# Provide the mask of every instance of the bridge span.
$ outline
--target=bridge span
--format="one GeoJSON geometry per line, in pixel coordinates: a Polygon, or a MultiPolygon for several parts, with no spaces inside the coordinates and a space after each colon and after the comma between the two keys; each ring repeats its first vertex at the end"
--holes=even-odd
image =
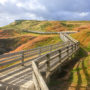
{"type": "Polygon", "coordinates": [[[0,55],[0,90],[49,90],[47,83],[49,82],[51,74],[52,76],[55,71],[57,71],[58,67],[60,69],[64,63],[69,61],[73,54],[75,54],[79,48],[79,43],[78,41],[74,39],[70,36],[67,34],[74,33],[76,32],[59,32],[60,34],[60,38],[61,38],[63,42],[59,42],[59,43],[47,46],[36,48],[24,51],[17,52],[15,53],[0,55]]]}

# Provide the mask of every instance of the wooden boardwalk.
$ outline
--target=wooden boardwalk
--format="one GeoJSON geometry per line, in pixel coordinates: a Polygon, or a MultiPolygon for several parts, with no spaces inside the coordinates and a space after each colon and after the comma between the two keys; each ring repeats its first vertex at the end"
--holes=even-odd
{"type": "Polygon", "coordinates": [[[32,78],[32,61],[37,62],[39,67],[37,68],[39,68],[41,72],[46,72],[47,74],[47,61],[49,58],[49,63],[50,63],[49,67],[52,68],[49,70],[53,72],[55,69],[56,68],[62,64],[73,54],[77,51],[79,47],[78,48],[79,43],[76,43],[70,37],[66,35],[64,35],[67,39],[68,37],[68,42],[59,43],[52,45],[44,47],[32,49],[32,50],[23,51],[15,53],[8,54],[2,55],[0,57],[0,67],[1,65],[0,74],[0,90],[25,90],[20,88],[22,87],[22,86],[31,81],[33,81],[32,78]]]}

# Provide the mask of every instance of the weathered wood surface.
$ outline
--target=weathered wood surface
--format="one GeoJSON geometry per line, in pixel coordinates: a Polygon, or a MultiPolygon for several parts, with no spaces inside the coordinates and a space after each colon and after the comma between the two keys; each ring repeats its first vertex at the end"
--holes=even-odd
{"type": "Polygon", "coordinates": [[[69,37],[65,34],[64,39],[66,41],[70,41],[70,43],[62,48],[58,50],[53,51],[47,54],[46,57],[47,57],[44,62],[44,60],[41,61],[45,63],[42,64],[40,60],[39,64],[40,68],[44,67],[46,71],[45,70],[46,74],[46,80],[48,81],[51,74],[54,74],[52,73],[56,71],[55,70],[59,67],[60,67],[61,63],[62,65],[64,61],[65,63],[67,59],[68,61],[70,56],[71,57],[79,48],[79,44],[78,41],[75,40],[69,37]]]}
{"type": "MultiPolygon", "coordinates": [[[[40,89],[37,90],[49,90],[41,74],[37,66],[33,60],[32,62],[33,74],[34,74],[37,80],[36,84],[37,83],[39,83],[40,89]]],[[[39,87],[38,86],[38,88],[39,88],[39,87]]]]}
{"type": "MultiPolygon", "coordinates": [[[[50,45],[49,47],[47,46],[46,48],[44,47],[41,49],[44,50],[44,48],[46,53],[39,55],[40,53],[38,51],[40,50],[35,49],[24,51],[24,66],[20,66],[22,65],[22,52],[15,53],[9,54],[4,55],[0,56],[1,59],[0,60],[1,60],[0,65],[2,64],[2,66],[7,64],[5,63],[10,64],[7,62],[14,63],[10,66],[6,67],[2,69],[0,69],[0,81],[3,82],[8,83],[6,84],[14,85],[19,87],[25,83],[31,80],[32,80],[32,67],[31,63],[32,65],[31,61],[35,61],[35,63],[37,62],[39,66],[38,67],[40,70],[40,72],[47,72],[47,79],[52,73],[53,75],[53,73],[57,68],[58,67],[61,65],[78,50],[79,46],[79,45],[78,41],[74,41],[74,42],[70,39],[68,40],[70,41],[61,44],[61,46],[59,42],[58,44],[54,46],[53,44],[52,46],[52,50],[50,49],[50,45]],[[48,53],[47,49],[48,47],[49,51],[48,53]],[[49,55],[49,58],[47,58],[47,55],[49,55]],[[38,53],[38,56],[36,52],[36,50],[38,53]],[[21,59],[19,60],[16,59],[21,59]],[[14,62],[12,61],[15,61],[15,63],[14,62]],[[68,45],[68,49],[67,47],[68,45]],[[68,54],[67,52],[68,50],[68,54]]],[[[69,38],[71,38],[67,36],[69,35],[66,36],[65,34],[64,38],[68,38],[67,37],[69,38]]],[[[44,52],[43,50],[42,52],[44,52]]],[[[15,88],[14,90],[16,90],[15,88]]]]}
{"type": "Polygon", "coordinates": [[[4,70],[3,69],[5,70],[7,68],[11,67],[12,69],[13,65],[14,67],[16,63],[16,67],[18,65],[23,65],[23,67],[25,63],[30,62],[31,62],[30,59],[34,59],[39,56],[49,52],[53,51],[53,50],[61,48],[64,44],[67,44],[65,43],[59,42],[61,43],[53,44],[55,45],[46,46],[38,48],[28,50],[19,52],[12,53],[8,54],[0,55],[0,69],[1,69],[3,70],[0,70],[0,72],[4,70]],[[52,50],[51,49],[52,46],[52,50]]]}
{"type": "Polygon", "coordinates": [[[56,32],[42,32],[29,30],[24,30],[22,31],[27,32],[39,34],[54,34],[65,33],[69,34],[73,33],[77,33],[79,31],[68,31],[56,32]]]}

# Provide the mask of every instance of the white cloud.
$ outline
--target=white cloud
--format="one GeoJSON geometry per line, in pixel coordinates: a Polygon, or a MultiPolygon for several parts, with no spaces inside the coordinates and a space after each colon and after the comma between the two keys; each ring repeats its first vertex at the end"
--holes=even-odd
{"type": "Polygon", "coordinates": [[[22,4],[24,3],[20,3],[20,2],[16,4],[16,6],[21,7],[25,6],[22,4]]]}
{"type": "Polygon", "coordinates": [[[26,14],[26,15],[29,19],[34,20],[44,20],[44,18],[42,17],[38,17],[37,15],[29,13],[26,14]]]}
{"type": "Polygon", "coordinates": [[[84,12],[77,14],[81,17],[85,17],[89,15],[89,13],[87,12],[84,12]]]}
{"type": "Polygon", "coordinates": [[[14,20],[22,19],[31,20],[44,20],[44,18],[43,17],[39,17],[35,14],[31,13],[26,13],[22,15],[23,14],[18,15],[14,15],[16,16],[4,13],[2,14],[0,14],[0,26],[3,26],[8,24],[12,22],[14,22],[14,20]]]}
{"type": "Polygon", "coordinates": [[[8,1],[6,0],[0,0],[0,4],[5,5],[5,3],[8,1]]]}
{"type": "Polygon", "coordinates": [[[5,13],[1,14],[0,15],[0,26],[3,26],[8,24],[12,22],[16,19],[16,17],[5,13]]]}
{"type": "Polygon", "coordinates": [[[86,20],[90,20],[90,19],[88,19],[88,18],[90,14],[90,12],[73,12],[73,15],[72,15],[75,20],[86,20]]]}
{"type": "Polygon", "coordinates": [[[38,0],[28,0],[28,2],[20,2],[16,3],[16,6],[20,8],[23,8],[29,10],[46,10],[46,7],[38,2],[38,0]]]}
{"type": "Polygon", "coordinates": [[[44,20],[90,20],[90,0],[63,0],[0,0],[0,26],[5,25],[17,19],[27,19],[31,20],[29,19],[44,20]]]}

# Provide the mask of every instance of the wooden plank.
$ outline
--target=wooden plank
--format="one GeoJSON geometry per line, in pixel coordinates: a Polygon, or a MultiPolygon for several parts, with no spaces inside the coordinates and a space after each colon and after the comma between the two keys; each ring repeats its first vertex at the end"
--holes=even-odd
{"type": "Polygon", "coordinates": [[[0,63],[3,62],[4,62],[7,61],[5,62],[12,60],[10,59],[14,59],[17,58],[21,56],[21,53],[20,55],[14,56],[7,58],[2,59],[1,58],[0,63]]]}
{"type": "Polygon", "coordinates": [[[34,61],[32,61],[32,65],[33,69],[34,72],[37,77],[41,90],[49,90],[44,80],[37,67],[34,61]]]}
{"type": "Polygon", "coordinates": [[[24,53],[30,52],[36,50],[38,50],[38,48],[32,48],[34,49],[25,50],[24,53]]]}
{"type": "Polygon", "coordinates": [[[38,52],[39,49],[37,49],[32,51],[26,52],[23,53],[26,54],[38,52]]]}
{"type": "Polygon", "coordinates": [[[33,80],[35,88],[35,90],[40,90],[39,84],[36,77],[34,73],[33,74],[33,80]]]}
{"type": "Polygon", "coordinates": [[[7,65],[13,63],[17,61],[21,61],[23,59],[21,57],[19,58],[11,61],[0,63],[0,67],[1,66],[7,65]]]}
{"type": "Polygon", "coordinates": [[[26,53],[25,52],[24,57],[27,56],[31,56],[29,57],[36,55],[38,55],[38,52],[31,53],[30,51],[30,53],[26,53]]]}
{"type": "Polygon", "coordinates": [[[20,52],[11,53],[0,55],[0,59],[3,58],[5,58],[10,57],[15,55],[22,54],[22,51],[20,52]]]}
{"type": "Polygon", "coordinates": [[[37,62],[40,63],[46,60],[46,58],[47,60],[46,55],[44,55],[38,59],[37,62]]]}
{"type": "Polygon", "coordinates": [[[59,53],[55,55],[48,60],[51,61],[60,55],[59,54],[59,53]]]}
{"type": "Polygon", "coordinates": [[[55,66],[50,69],[51,73],[55,71],[54,70],[58,68],[60,65],[61,63],[62,65],[63,61],[65,61],[68,57],[66,55],[66,57],[62,59],[62,62],[58,62],[55,66]]]}
{"type": "Polygon", "coordinates": [[[62,51],[61,50],[58,50],[59,54],[59,60],[61,63],[61,59],[62,51]]]}
{"type": "Polygon", "coordinates": [[[30,57],[38,55],[39,54],[34,53],[36,54],[26,55],[24,57],[25,59],[30,57]]]}
{"type": "Polygon", "coordinates": [[[22,66],[24,66],[24,60],[25,56],[24,58],[24,52],[22,52],[21,63],[22,61],[22,66]]]}
{"type": "Polygon", "coordinates": [[[50,81],[50,77],[48,73],[50,73],[50,54],[47,54],[47,58],[46,67],[46,79],[48,83],[50,81]]]}
{"type": "Polygon", "coordinates": [[[19,64],[16,64],[12,66],[7,67],[2,69],[0,69],[0,74],[2,72],[10,69],[18,66],[22,64],[21,63],[17,63],[19,64]]]}

